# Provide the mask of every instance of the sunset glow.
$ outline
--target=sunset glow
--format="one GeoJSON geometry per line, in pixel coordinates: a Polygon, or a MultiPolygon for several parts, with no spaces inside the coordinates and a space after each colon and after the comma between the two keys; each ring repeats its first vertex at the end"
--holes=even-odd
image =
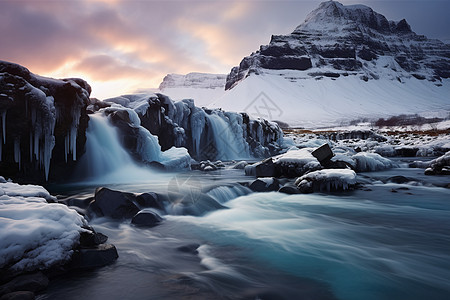
{"type": "MultiPolygon", "coordinates": [[[[0,44],[0,59],[17,63],[27,67],[34,73],[54,77],[81,77],[87,80],[93,88],[92,96],[101,99],[141,89],[156,88],[167,73],[207,72],[225,74],[244,57],[257,50],[259,45],[266,44],[271,34],[285,34],[290,32],[305,19],[307,13],[321,1],[148,1],[118,0],[80,0],[62,1],[26,0],[20,1],[0,0],[0,35],[6,39],[0,44]]],[[[409,22],[417,33],[447,40],[449,22],[442,7],[449,4],[444,1],[416,1],[406,5],[408,1],[362,1],[341,1],[346,4],[359,3],[370,5],[391,19],[410,14],[409,22]],[[433,14],[434,28],[424,18],[421,23],[417,17],[419,11],[425,18],[433,14]],[[419,9],[427,3],[427,11],[419,9]],[[411,7],[411,11],[404,11],[405,7],[411,7]]]]}

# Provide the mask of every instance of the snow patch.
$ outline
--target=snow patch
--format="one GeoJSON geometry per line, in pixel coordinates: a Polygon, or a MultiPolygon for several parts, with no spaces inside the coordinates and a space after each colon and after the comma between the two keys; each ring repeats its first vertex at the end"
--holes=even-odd
{"type": "Polygon", "coordinates": [[[0,185],[0,229],[0,269],[8,269],[14,272],[34,271],[40,269],[46,269],[69,260],[73,252],[73,247],[77,245],[80,232],[87,230],[83,228],[87,224],[84,218],[75,211],[62,204],[48,203],[47,200],[55,200],[43,187],[31,185],[20,185],[10,182],[6,182],[1,176],[0,185]]]}

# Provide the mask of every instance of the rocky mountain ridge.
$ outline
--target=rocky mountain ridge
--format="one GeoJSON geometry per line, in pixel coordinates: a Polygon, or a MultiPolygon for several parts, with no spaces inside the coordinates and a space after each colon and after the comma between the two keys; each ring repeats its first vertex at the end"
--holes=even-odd
{"type": "Polygon", "coordinates": [[[388,20],[382,15],[363,5],[353,5],[345,6],[335,1],[328,1],[320,4],[318,8],[311,12],[303,23],[296,28],[291,34],[283,35],[274,35],[268,45],[261,46],[259,50],[244,58],[238,66],[233,68],[227,77],[226,90],[231,89],[240,81],[251,74],[260,74],[268,70],[297,70],[306,72],[305,76],[320,79],[324,77],[336,78],[342,76],[354,75],[365,81],[383,77],[402,82],[404,78],[414,77],[421,80],[429,80],[439,85],[442,78],[450,78],[450,46],[438,40],[433,40],[413,32],[405,19],[397,22],[388,20]]]}

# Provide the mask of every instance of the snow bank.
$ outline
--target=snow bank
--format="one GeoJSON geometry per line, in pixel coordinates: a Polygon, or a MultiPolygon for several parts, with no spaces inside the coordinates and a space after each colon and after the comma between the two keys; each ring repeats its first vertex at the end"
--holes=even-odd
{"type": "Polygon", "coordinates": [[[78,243],[80,232],[87,231],[83,227],[87,224],[85,219],[73,210],[62,204],[48,203],[48,199],[55,199],[41,186],[23,185],[5,181],[3,177],[0,178],[0,268],[14,272],[25,272],[40,269],[46,269],[70,259],[73,247],[78,243]]]}
{"type": "Polygon", "coordinates": [[[356,183],[356,174],[353,170],[347,169],[325,169],[311,172],[298,178],[295,183],[302,192],[311,192],[314,190],[327,191],[331,191],[346,190],[355,185],[356,183]]]}

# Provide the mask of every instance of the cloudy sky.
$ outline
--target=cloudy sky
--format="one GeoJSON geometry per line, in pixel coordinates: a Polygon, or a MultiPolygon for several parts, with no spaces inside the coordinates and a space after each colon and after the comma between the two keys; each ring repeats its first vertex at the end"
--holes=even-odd
{"type": "MultiPolygon", "coordinates": [[[[288,34],[303,21],[308,13],[315,8],[322,0],[271,1],[257,0],[236,1],[228,0],[191,1],[173,0],[165,1],[149,0],[0,0],[0,59],[18,63],[25,66],[35,73],[58,78],[69,77],[81,77],[88,81],[93,88],[92,96],[101,99],[146,88],[157,87],[166,74],[195,72],[226,73],[245,56],[258,49],[259,45],[268,43],[272,34],[288,34]]],[[[406,18],[416,33],[450,42],[450,0],[341,0],[343,4],[364,3],[391,20],[406,18]]]]}

